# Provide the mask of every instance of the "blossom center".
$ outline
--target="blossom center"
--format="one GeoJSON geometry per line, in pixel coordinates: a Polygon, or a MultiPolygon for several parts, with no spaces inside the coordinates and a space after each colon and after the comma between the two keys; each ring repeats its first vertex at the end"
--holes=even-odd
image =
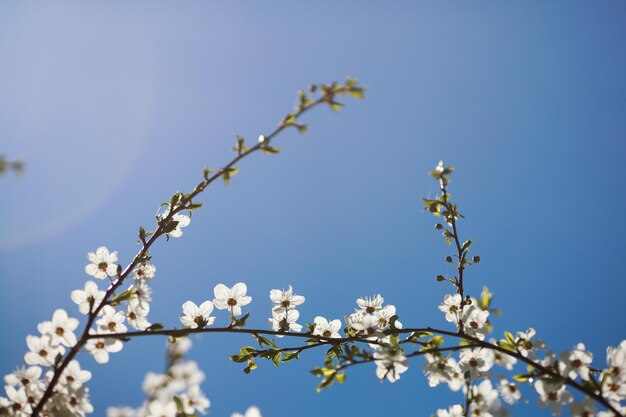
{"type": "Polygon", "coordinates": [[[574,359],[576,360],[572,361],[572,366],[576,368],[578,368],[582,366],[582,361],[579,359],[574,359]]]}
{"type": "Polygon", "coordinates": [[[449,311],[452,313],[457,313],[458,311],[458,307],[455,305],[453,305],[449,307],[449,311]]]}
{"type": "Polygon", "coordinates": [[[331,337],[332,334],[330,330],[326,330],[323,332],[323,336],[326,337],[331,337]]]}
{"type": "Polygon", "coordinates": [[[526,350],[531,350],[533,347],[533,345],[531,341],[529,340],[525,340],[523,344],[523,345],[526,350]]]}
{"type": "Polygon", "coordinates": [[[128,316],[130,318],[128,319],[134,320],[138,317],[136,316],[135,312],[130,312],[128,316]]]}
{"type": "Polygon", "coordinates": [[[69,375],[69,377],[68,375],[66,379],[67,381],[67,382],[71,383],[75,381],[75,378],[73,376],[69,375]]]}
{"type": "Polygon", "coordinates": [[[116,323],[114,322],[109,322],[107,326],[108,328],[111,332],[115,331],[116,327],[116,323]]]}
{"type": "Polygon", "coordinates": [[[515,384],[510,384],[508,385],[509,391],[512,391],[510,392],[515,393],[517,390],[517,388],[515,384]]]}
{"type": "Polygon", "coordinates": [[[233,307],[237,305],[237,300],[233,298],[229,298],[227,301],[228,306],[233,307]]]}
{"type": "Polygon", "coordinates": [[[375,307],[371,306],[367,306],[365,310],[368,314],[372,314],[376,311],[375,307]]]}
{"type": "Polygon", "coordinates": [[[104,342],[100,341],[96,343],[95,346],[98,349],[104,349],[105,345],[104,342]]]}
{"type": "Polygon", "coordinates": [[[21,381],[22,385],[26,386],[26,384],[27,386],[30,382],[28,378],[22,378],[21,381]]]}
{"type": "Polygon", "coordinates": [[[55,333],[59,336],[63,336],[64,334],[64,329],[61,327],[57,327],[55,333]]]}
{"type": "Polygon", "coordinates": [[[18,411],[22,408],[21,405],[22,404],[17,403],[13,403],[12,408],[14,411],[18,411]]]}
{"type": "Polygon", "coordinates": [[[194,322],[199,326],[197,327],[204,327],[206,323],[206,322],[203,317],[204,316],[197,316],[194,318],[194,322]]]}
{"type": "Polygon", "coordinates": [[[48,354],[48,353],[45,349],[41,349],[39,352],[39,355],[43,357],[47,356],[48,354]]]}
{"type": "Polygon", "coordinates": [[[100,262],[98,265],[98,269],[101,271],[106,272],[108,264],[106,263],[108,262],[100,262]]]}
{"type": "Polygon", "coordinates": [[[556,391],[550,391],[548,394],[548,399],[551,401],[557,401],[558,399],[558,395],[556,391]]]}
{"type": "Polygon", "coordinates": [[[290,306],[290,302],[289,300],[285,300],[281,302],[281,306],[285,308],[288,308],[290,306]]]}
{"type": "Polygon", "coordinates": [[[479,326],[479,324],[475,321],[471,321],[470,323],[470,327],[474,328],[472,329],[477,329],[479,326]]]}
{"type": "Polygon", "coordinates": [[[468,363],[470,366],[470,367],[474,368],[478,366],[478,362],[475,358],[471,358],[468,362],[468,363]]]}

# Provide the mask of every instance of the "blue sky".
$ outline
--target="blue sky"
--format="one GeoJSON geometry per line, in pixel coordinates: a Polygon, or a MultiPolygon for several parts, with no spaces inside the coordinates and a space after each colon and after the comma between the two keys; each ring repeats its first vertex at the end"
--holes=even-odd
{"type": "MultiPolygon", "coordinates": [[[[177,190],[192,190],[204,166],[218,167],[229,159],[236,132],[251,140],[270,131],[294,103],[295,91],[310,84],[355,76],[368,86],[367,98],[335,114],[324,108],[306,116],[311,130],[305,137],[290,132],[279,139],[280,155],[256,155],[244,161],[230,186],[216,185],[201,197],[205,207],[195,214],[182,239],[157,244],[152,253],[158,270],[151,319],[175,325],[183,301],[209,299],[215,283],[247,282],[253,299],[251,324],[264,327],[270,311],[268,290],[291,285],[308,299],[301,309],[304,322],[319,314],[339,318],[352,310],[355,298],[380,292],[398,311],[405,325],[447,325],[436,307],[449,289],[433,280],[437,273],[453,273],[443,260],[447,250],[433,227],[434,219],[422,211],[420,198],[436,194],[436,185],[426,174],[441,159],[457,168],[451,190],[466,218],[460,233],[473,239],[483,262],[469,273],[468,288],[475,295],[487,284],[504,316],[495,320],[496,333],[534,328],[557,351],[583,341],[594,353],[596,366],[604,365],[605,348],[625,339],[624,294],[626,179],[626,76],[626,4],[617,1],[507,2],[317,2],[63,2],[52,4],[9,1],[0,3],[0,150],[9,156],[22,155],[28,165],[25,177],[4,176],[0,181],[4,202],[0,209],[0,313],[5,319],[1,339],[0,372],[7,373],[22,361],[26,337],[59,306],[75,312],[68,293],[84,285],[85,254],[103,244],[119,252],[122,263],[134,256],[137,226],[151,227],[158,205],[177,190]]],[[[396,385],[378,383],[372,366],[352,370],[344,384],[316,395],[309,369],[322,361],[321,351],[279,369],[263,364],[250,376],[226,359],[249,339],[220,336],[198,338],[191,355],[208,373],[203,388],[212,402],[211,416],[224,416],[255,403],[270,417],[333,415],[381,416],[429,414],[460,399],[445,390],[427,388],[418,360],[396,385]]],[[[84,356],[83,363],[95,373],[90,385],[98,416],[108,404],[138,405],[142,400],[140,385],[145,372],[163,368],[163,340],[134,340],[105,367],[84,356]]],[[[514,407],[515,416],[549,415],[532,404],[514,407]]]]}

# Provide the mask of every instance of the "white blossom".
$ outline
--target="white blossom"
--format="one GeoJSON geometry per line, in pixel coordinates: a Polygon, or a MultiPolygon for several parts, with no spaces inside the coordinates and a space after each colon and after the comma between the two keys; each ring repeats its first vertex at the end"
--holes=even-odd
{"type": "Polygon", "coordinates": [[[507,404],[511,405],[515,403],[521,399],[521,393],[516,383],[509,381],[505,378],[501,378],[498,388],[498,391],[501,397],[507,404]]]}
{"type": "MultiPolygon", "coordinates": [[[[268,319],[268,323],[271,328],[275,331],[287,332],[290,331],[296,332],[300,332],[303,326],[295,322],[299,319],[300,314],[298,310],[285,310],[281,311],[273,310],[272,313],[272,317],[268,319]]],[[[277,337],[282,337],[282,335],[277,335],[277,337]]]]}
{"type": "Polygon", "coordinates": [[[101,333],[123,333],[127,331],[127,327],[123,324],[126,317],[124,313],[120,311],[115,310],[115,308],[109,305],[105,305],[100,312],[101,318],[95,322],[101,333]]]}
{"type": "MultiPolygon", "coordinates": [[[[172,237],[177,238],[181,237],[183,234],[182,228],[188,226],[190,223],[190,216],[179,213],[175,213],[172,217],[171,221],[177,222],[175,229],[167,234],[172,237]]],[[[157,216],[157,220],[160,222],[166,218],[170,213],[170,209],[169,204],[167,208],[164,212],[159,213],[157,216]]]]}
{"type": "MultiPolygon", "coordinates": [[[[372,315],[376,318],[379,329],[383,330],[390,326],[390,321],[392,317],[396,315],[396,310],[395,306],[391,305],[386,306],[381,308],[375,311],[372,315]]],[[[394,324],[395,328],[400,329],[402,328],[402,323],[396,320],[394,324]]]]}
{"type": "Polygon", "coordinates": [[[560,354],[560,360],[559,365],[561,374],[573,379],[579,376],[584,380],[589,380],[589,366],[592,361],[592,353],[586,351],[583,343],[578,343],[574,349],[570,352],[564,352],[560,354]]]}
{"type": "Polygon", "coordinates": [[[377,365],[376,374],[379,379],[383,380],[385,378],[392,383],[400,379],[400,374],[404,373],[408,368],[408,361],[400,349],[392,346],[383,346],[374,353],[375,363],[377,365]]]}
{"type": "Polygon", "coordinates": [[[39,380],[42,374],[42,368],[38,366],[31,366],[29,367],[22,367],[17,369],[12,373],[5,376],[4,380],[7,385],[27,387],[34,382],[39,380]]]}
{"type": "Polygon", "coordinates": [[[126,306],[126,319],[129,325],[138,330],[144,330],[150,327],[151,323],[147,320],[147,316],[150,308],[148,303],[142,303],[137,299],[133,299],[135,298],[129,300],[126,306]]]}
{"type": "Polygon", "coordinates": [[[42,322],[38,325],[38,329],[41,334],[44,335],[50,336],[50,343],[55,346],[61,344],[68,347],[74,346],[77,342],[77,340],[74,331],[78,326],[79,323],[77,319],[69,317],[64,309],[57,309],[53,314],[51,321],[42,322]]]}
{"type": "Polygon", "coordinates": [[[460,356],[459,367],[463,373],[470,371],[470,378],[474,379],[481,376],[491,368],[493,364],[493,360],[491,355],[489,355],[488,350],[479,348],[471,350],[467,349],[461,351],[460,356]]]}
{"type": "Polygon", "coordinates": [[[541,350],[545,349],[546,345],[544,341],[538,340],[532,340],[536,333],[535,328],[530,328],[525,332],[517,332],[515,340],[517,348],[519,352],[522,356],[527,357],[531,359],[536,359],[536,350],[541,350]]]}
{"type": "Polygon", "coordinates": [[[595,409],[594,402],[591,398],[587,397],[583,402],[575,402],[571,404],[570,409],[571,417],[591,417],[595,416],[595,409]]]}
{"type": "Polygon", "coordinates": [[[205,301],[199,307],[191,301],[187,301],[182,306],[184,315],[180,317],[181,323],[187,328],[194,329],[212,325],[214,323],[215,317],[210,316],[214,307],[212,301],[205,301]]]}
{"type": "Polygon", "coordinates": [[[131,407],[108,407],[106,410],[106,417],[139,417],[137,410],[131,407]]]}
{"type": "Polygon", "coordinates": [[[456,363],[453,358],[447,358],[436,354],[426,353],[424,356],[425,360],[424,369],[424,373],[428,380],[429,387],[433,387],[437,386],[441,383],[446,383],[452,379],[452,376],[455,371],[456,363]]]}
{"type": "Polygon", "coordinates": [[[142,384],[142,388],[144,392],[150,396],[154,397],[160,390],[167,386],[169,378],[168,375],[163,374],[159,374],[152,372],[148,372],[145,376],[142,384]]]}
{"type": "Polygon", "coordinates": [[[358,331],[363,331],[370,332],[378,326],[378,320],[376,316],[369,314],[354,313],[345,320],[349,322],[349,326],[358,331]]]}
{"type": "Polygon", "coordinates": [[[109,353],[115,353],[121,351],[123,347],[123,343],[119,340],[110,338],[93,338],[89,339],[85,345],[86,350],[93,355],[96,361],[101,364],[109,362],[109,353]]]}
{"type": "Polygon", "coordinates": [[[444,296],[443,303],[438,307],[441,312],[445,313],[445,317],[448,322],[458,323],[461,310],[461,306],[462,298],[460,294],[448,294],[444,296]]]}
{"type": "Polygon", "coordinates": [[[539,406],[544,407],[549,407],[553,415],[560,415],[562,410],[562,405],[571,403],[573,401],[573,397],[569,392],[565,391],[565,385],[546,382],[542,380],[539,380],[533,385],[540,397],[537,401],[539,406]]]}
{"type": "Polygon", "coordinates": [[[610,346],[607,349],[607,373],[613,376],[614,380],[625,381],[626,383],[626,339],[620,343],[618,347],[614,347],[610,346]]]}
{"type": "MultiPolygon", "coordinates": [[[[90,380],[92,376],[91,372],[86,370],[82,370],[78,361],[76,360],[71,360],[68,364],[64,370],[59,380],[62,384],[69,388],[74,390],[78,390],[83,384],[90,380]]],[[[49,380],[53,376],[53,372],[49,371],[47,375],[49,380]]]]}
{"type": "Polygon", "coordinates": [[[457,404],[450,406],[448,410],[442,409],[438,409],[436,413],[436,417],[465,417],[465,415],[464,410],[462,406],[458,404],[457,404]]]}
{"type": "Polygon", "coordinates": [[[316,316],[314,320],[315,327],[312,334],[328,338],[341,338],[341,335],[338,333],[341,328],[342,324],[340,320],[336,319],[329,322],[326,318],[320,316],[316,316]]]}
{"type": "Polygon", "coordinates": [[[105,291],[100,290],[95,282],[91,281],[87,281],[85,284],[84,290],[76,290],[72,291],[71,296],[72,301],[78,305],[80,313],[87,314],[101,303],[105,295],[105,291]]]}
{"type": "MultiPolygon", "coordinates": [[[[508,370],[513,370],[514,365],[517,363],[517,359],[514,357],[506,354],[499,351],[491,351],[493,355],[493,359],[496,364],[508,370]]],[[[489,342],[494,345],[497,344],[495,339],[490,339],[489,342]]]]}
{"type": "Polygon", "coordinates": [[[147,263],[145,264],[141,264],[133,271],[135,280],[136,279],[142,279],[149,280],[153,278],[154,278],[156,271],[156,267],[151,264],[147,263]]]}
{"type": "Polygon", "coordinates": [[[200,390],[199,386],[195,385],[189,388],[186,393],[183,393],[180,398],[183,404],[184,410],[185,413],[190,415],[195,413],[196,410],[202,414],[206,414],[207,409],[210,405],[210,401],[206,397],[200,390]]]}
{"type": "Polygon", "coordinates": [[[107,277],[115,277],[117,274],[118,265],[116,263],[118,260],[117,251],[110,252],[106,247],[102,246],[97,248],[96,252],[89,252],[87,256],[90,263],[85,267],[85,272],[89,275],[101,280],[107,277]]]}
{"type": "Polygon", "coordinates": [[[52,366],[55,362],[57,355],[63,355],[65,352],[65,347],[58,345],[53,347],[50,342],[51,341],[50,336],[45,335],[40,337],[29,335],[26,338],[26,343],[31,352],[27,352],[24,357],[26,364],[31,365],[35,365],[52,366]]]}
{"type": "MultiPolygon", "coordinates": [[[[89,395],[89,389],[82,385],[79,389],[75,390],[70,390],[65,393],[66,399],[65,403],[67,408],[72,414],[71,415],[83,417],[85,414],[92,413],[94,409],[89,400],[88,393],[89,395]]],[[[58,415],[63,415],[63,413],[59,413],[58,415]]]]}
{"type": "Polygon", "coordinates": [[[288,310],[293,309],[297,306],[305,302],[305,297],[299,295],[295,295],[291,285],[289,285],[288,289],[284,290],[274,289],[270,291],[270,298],[272,303],[276,304],[273,309],[281,311],[286,309],[288,310]]]}
{"type": "Polygon", "coordinates": [[[357,299],[356,302],[359,307],[356,311],[363,314],[371,314],[375,313],[378,309],[382,308],[382,304],[384,301],[383,297],[379,294],[372,297],[365,297],[357,299]]]}
{"type": "Polygon", "coordinates": [[[176,417],[177,411],[176,405],[173,400],[166,403],[156,400],[158,401],[152,401],[148,406],[148,412],[146,417],[176,417]]]}
{"type": "Polygon", "coordinates": [[[471,397],[473,399],[474,405],[472,412],[472,416],[491,416],[493,411],[500,408],[500,403],[498,399],[498,391],[494,389],[490,380],[486,379],[477,385],[473,385],[470,387],[471,397]]]}
{"type": "Polygon", "coordinates": [[[152,301],[152,288],[148,285],[146,280],[135,280],[135,283],[128,288],[131,290],[133,299],[137,299],[143,306],[151,301],[152,301]]]}
{"type": "Polygon", "coordinates": [[[609,400],[615,402],[619,402],[626,399],[626,382],[622,381],[615,377],[608,374],[602,382],[602,395],[609,400]]]}
{"type": "Polygon", "coordinates": [[[188,352],[192,345],[191,340],[187,337],[179,337],[172,340],[167,341],[167,346],[170,352],[175,355],[183,355],[188,352]]]}
{"type": "Polygon", "coordinates": [[[245,413],[245,414],[238,413],[236,412],[231,415],[231,417],[262,417],[260,411],[257,407],[253,406],[249,407],[245,413]]]}
{"type": "Polygon", "coordinates": [[[247,287],[245,283],[237,283],[231,289],[223,284],[219,284],[215,286],[214,291],[215,298],[213,301],[214,306],[218,309],[231,311],[233,316],[237,316],[241,315],[241,307],[247,305],[252,301],[252,297],[246,295],[247,287]]]}
{"type": "Polygon", "coordinates": [[[170,371],[173,377],[178,381],[182,382],[184,385],[189,386],[199,385],[203,382],[205,378],[205,374],[199,369],[197,363],[194,361],[183,361],[185,362],[180,362],[171,367],[170,371]]]}
{"type": "Polygon", "coordinates": [[[13,413],[12,415],[16,417],[25,417],[31,414],[31,406],[28,401],[28,397],[26,393],[25,388],[21,387],[18,389],[10,385],[5,387],[7,398],[0,397],[0,406],[9,409],[13,413]]]}
{"type": "Polygon", "coordinates": [[[477,308],[472,305],[463,311],[462,319],[464,330],[467,335],[475,337],[480,340],[484,340],[487,330],[486,325],[489,314],[488,311],[477,308]]]}

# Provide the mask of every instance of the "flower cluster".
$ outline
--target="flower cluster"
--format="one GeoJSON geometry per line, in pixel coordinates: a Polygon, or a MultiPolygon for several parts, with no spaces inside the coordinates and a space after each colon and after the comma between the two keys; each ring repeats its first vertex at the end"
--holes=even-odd
{"type": "Polygon", "coordinates": [[[181,323],[187,328],[194,329],[202,328],[212,325],[216,318],[210,315],[215,307],[220,310],[228,310],[230,313],[230,325],[236,324],[236,317],[242,314],[241,307],[248,305],[252,301],[252,297],[246,295],[247,291],[247,287],[245,283],[237,283],[231,288],[221,283],[214,286],[214,301],[206,300],[198,306],[193,301],[188,301],[183,304],[183,314],[180,318],[181,323]]]}

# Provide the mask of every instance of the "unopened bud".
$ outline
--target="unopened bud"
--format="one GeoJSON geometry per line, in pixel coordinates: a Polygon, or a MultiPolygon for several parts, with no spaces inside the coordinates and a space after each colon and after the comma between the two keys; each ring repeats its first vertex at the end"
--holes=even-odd
{"type": "Polygon", "coordinates": [[[452,263],[453,260],[451,256],[446,256],[445,261],[449,263],[452,263]]]}
{"type": "Polygon", "coordinates": [[[435,227],[437,230],[441,230],[443,227],[444,226],[438,223],[435,225],[435,227]]]}
{"type": "Polygon", "coordinates": [[[480,256],[473,256],[472,260],[474,264],[475,263],[479,263],[481,259],[480,256]]]}
{"type": "Polygon", "coordinates": [[[442,275],[437,275],[436,278],[436,280],[440,282],[445,280],[445,277],[442,275]]]}

